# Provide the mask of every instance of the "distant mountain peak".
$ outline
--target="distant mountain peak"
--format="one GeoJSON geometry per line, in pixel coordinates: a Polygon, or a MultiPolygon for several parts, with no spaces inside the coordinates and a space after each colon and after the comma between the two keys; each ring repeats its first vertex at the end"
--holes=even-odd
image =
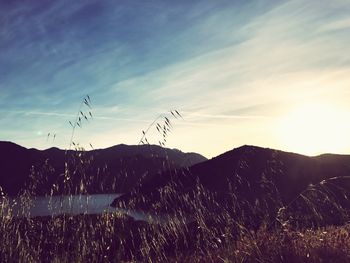
{"type": "MultiPolygon", "coordinates": [[[[41,194],[45,194],[50,189],[53,184],[61,183],[60,175],[65,173],[65,167],[68,160],[73,161],[74,164],[80,162],[75,162],[74,158],[89,158],[89,167],[82,172],[82,176],[87,176],[94,182],[89,184],[89,193],[106,193],[103,191],[127,191],[133,187],[145,173],[157,173],[170,169],[175,169],[186,167],[208,160],[200,154],[194,153],[183,153],[182,151],[165,148],[155,145],[131,145],[121,144],[102,149],[87,150],[83,157],[75,155],[73,150],[70,151],[62,150],[56,147],[52,147],[45,150],[28,149],[12,142],[4,142],[0,141],[0,185],[9,195],[15,195],[25,186],[29,179],[30,172],[33,166],[39,171],[48,163],[54,169],[46,169],[46,184],[42,185],[39,190],[41,194]],[[104,185],[102,190],[99,186],[104,185]]],[[[78,184],[79,177],[71,179],[78,184]]],[[[75,174],[76,170],[71,172],[75,174]]]]}

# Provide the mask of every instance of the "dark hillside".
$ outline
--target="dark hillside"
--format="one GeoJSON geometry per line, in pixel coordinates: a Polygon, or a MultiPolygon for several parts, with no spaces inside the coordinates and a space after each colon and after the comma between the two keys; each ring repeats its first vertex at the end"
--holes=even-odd
{"type": "Polygon", "coordinates": [[[118,145],[105,149],[100,149],[89,151],[67,151],[56,148],[52,148],[42,151],[34,149],[28,149],[10,142],[0,142],[0,185],[5,193],[12,195],[16,195],[30,180],[30,174],[32,174],[32,180],[37,182],[35,193],[40,194],[49,193],[53,185],[56,185],[56,193],[62,193],[64,188],[68,185],[73,192],[81,190],[89,193],[124,192],[131,190],[141,178],[149,173],[156,174],[171,169],[189,166],[206,160],[203,156],[195,153],[184,153],[178,150],[172,149],[168,149],[153,145],[142,145],[138,146],[118,145]],[[64,178],[65,166],[66,162],[69,169],[69,178],[64,178]],[[84,185],[83,189],[80,189],[82,182],[84,185]]]}
{"type": "MultiPolygon", "coordinates": [[[[132,200],[137,208],[165,211],[170,209],[163,204],[165,190],[172,186],[177,196],[184,195],[193,196],[199,185],[206,191],[214,195],[213,200],[222,206],[226,206],[232,198],[251,208],[271,213],[275,216],[279,208],[287,205],[295,199],[301,193],[310,187],[330,178],[350,176],[350,156],[330,155],[311,157],[271,149],[252,146],[242,146],[212,159],[192,166],[187,169],[182,169],[144,178],[136,193],[130,193],[120,197],[111,205],[118,206],[124,206],[132,200]]],[[[342,180],[335,179],[322,186],[335,191],[337,186],[350,186],[342,180]],[[337,185],[330,186],[330,182],[337,185]]],[[[176,206],[183,205],[183,201],[174,201],[170,197],[174,211],[176,206]]]]}

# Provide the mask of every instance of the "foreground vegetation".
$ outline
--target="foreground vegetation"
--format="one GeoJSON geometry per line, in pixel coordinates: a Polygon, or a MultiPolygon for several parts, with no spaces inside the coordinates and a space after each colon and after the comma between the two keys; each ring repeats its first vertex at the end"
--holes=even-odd
{"type": "Polygon", "coordinates": [[[86,215],[27,218],[18,218],[1,215],[0,234],[0,262],[166,262],[311,262],[350,262],[350,225],[321,227],[316,229],[297,230],[288,227],[276,229],[268,229],[265,225],[254,231],[241,227],[239,233],[235,227],[229,228],[227,223],[224,228],[212,226],[207,222],[193,222],[186,225],[178,218],[162,224],[138,222],[127,216],[116,213],[98,215],[86,215]]]}
{"type": "MultiPolygon", "coordinates": [[[[263,206],[248,206],[246,200],[232,196],[224,202],[198,184],[193,192],[185,194],[179,191],[174,183],[163,190],[161,200],[155,205],[160,207],[159,212],[154,209],[147,222],[137,221],[121,212],[106,213],[97,215],[67,215],[40,217],[16,217],[8,197],[3,196],[0,208],[0,262],[329,262],[350,262],[350,225],[348,216],[339,204],[329,197],[328,209],[339,224],[331,226],[326,224],[325,204],[316,203],[323,194],[317,196],[318,190],[306,191],[302,193],[303,198],[296,198],[294,204],[277,210],[275,219],[263,206]],[[301,213],[306,211],[302,205],[307,204],[312,213],[301,213]],[[334,206],[339,210],[337,215],[333,210],[334,206]]],[[[21,197],[24,204],[31,206],[31,195],[26,191],[21,197]]],[[[133,210],[135,200],[130,200],[128,206],[133,210]]]]}
{"type": "MultiPolygon", "coordinates": [[[[328,226],[324,224],[323,218],[314,202],[312,208],[317,216],[311,220],[311,214],[302,215],[295,210],[297,206],[293,207],[293,213],[287,213],[289,209],[279,210],[278,217],[271,221],[260,209],[248,211],[242,204],[244,200],[234,200],[226,205],[218,202],[209,192],[199,186],[189,200],[187,195],[178,195],[174,189],[169,189],[164,195],[160,204],[169,207],[174,203],[174,199],[184,205],[175,207],[166,214],[154,212],[147,222],[135,220],[125,214],[116,212],[97,215],[67,215],[40,217],[16,217],[12,210],[8,197],[3,196],[0,208],[0,262],[323,262],[350,262],[350,224],[345,215],[339,225],[328,226]],[[251,223],[258,218],[259,222],[251,223]]],[[[31,206],[31,197],[28,193],[22,195],[22,203],[31,206]]]]}

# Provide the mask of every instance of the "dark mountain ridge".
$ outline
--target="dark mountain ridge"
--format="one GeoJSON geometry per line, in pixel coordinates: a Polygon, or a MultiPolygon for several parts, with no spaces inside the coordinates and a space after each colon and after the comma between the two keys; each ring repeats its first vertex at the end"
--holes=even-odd
{"type": "Polygon", "coordinates": [[[61,150],[55,147],[44,150],[28,149],[11,142],[0,142],[0,185],[5,193],[12,195],[17,195],[32,180],[39,182],[35,190],[35,194],[49,194],[54,184],[57,188],[55,193],[64,193],[63,189],[67,185],[76,193],[84,182],[84,191],[90,193],[121,192],[125,192],[133,188],[139,179],[149,173],[156,174],[166,170],[189,166],[206,160],[206,158],[197,153],[184,153],[178,150],[164,148],[154,145],[127,145],[123,144],[114,146],[104,149],[100,149],[85,151],[61,150]],[[67,171],[65,167],[68,167],[69,174],[67,176],[67,171]]]}
{"type": "Polygon", "coordinates": [[[164,205],[164,192],[169,192],[169,186],[173,188],[176,196],[185,195],[193,196],[197,190],[199,185],[206,191],[215,195],[214,199],[219,205],[226,206],[232,196],[238,201],[250,207],[258,207],[276,216],[278,208],[284,207],[295,200],[303,191],[325,180],[333,178],[330,184],[322,183],[321,187],[335,190],[337,186],[350,190],[350,183],[345,178],[350,175],[350,155],[338,155],[330,154],[313,157],[266,148],[244,145],[204,162],[196,164],[188,168],[165,172],[152,177],[145,177],[135,192],[127,194],[118,198],[113,202],[112,206],[127,207],[131,202],[136,209],[142,209],[160,212],[168,211],[186,203],[182,201],[175,202],[171,196],[171,207],[164,205]]]}
{"type": "MultiPolygon", "coordinates": [[[[234,179],[238,176],[245,175],[245,179],[254,182],[260,182],[263,176],[273,176],[275,180],[283,192],[292,192],[297,193],[310,184],[314,184],[328,178],[342,176],[350,175],[350,155],[343,155],[329,154],[312,157],[306,156],[299,154],[254,146],[244,145],[206,161],[194,165],[186,169],[177,171],[177,174],[192,174],[193,178],[198,177],[202,184],[212,190],[219,191],[228,191],[227,179],[234,179]]],[[[164,180],[144,180],[140,190],[144,190],[159,187],[163,184],[168,182],[165,175],[159,175],[164,180]]]]}

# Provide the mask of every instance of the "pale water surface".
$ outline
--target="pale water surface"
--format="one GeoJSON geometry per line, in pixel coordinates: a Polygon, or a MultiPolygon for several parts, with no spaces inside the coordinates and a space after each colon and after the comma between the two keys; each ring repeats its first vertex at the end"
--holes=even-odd
{"type": "Polygon", "coordinates": [[[38,197],[33,197],[32,199],[23,201],[19,198],[12,198],[0,199],[0,206],[1,212],[10,215],[17,217],[27,217],[50,216],[55,216],[63,214],[69,214],[73,215],[82,214],[88,215],[89,214],[99,214],[113,212],[121,212],[133,217],[135,220],[152,221],[163,221],[160,217],[151,215],[140,211],[123,210],[116,208],[110,206],[114,199],[122,195],[123,194],[94,194],[92,195],[78,195],[60,196],[38,197]]]}

